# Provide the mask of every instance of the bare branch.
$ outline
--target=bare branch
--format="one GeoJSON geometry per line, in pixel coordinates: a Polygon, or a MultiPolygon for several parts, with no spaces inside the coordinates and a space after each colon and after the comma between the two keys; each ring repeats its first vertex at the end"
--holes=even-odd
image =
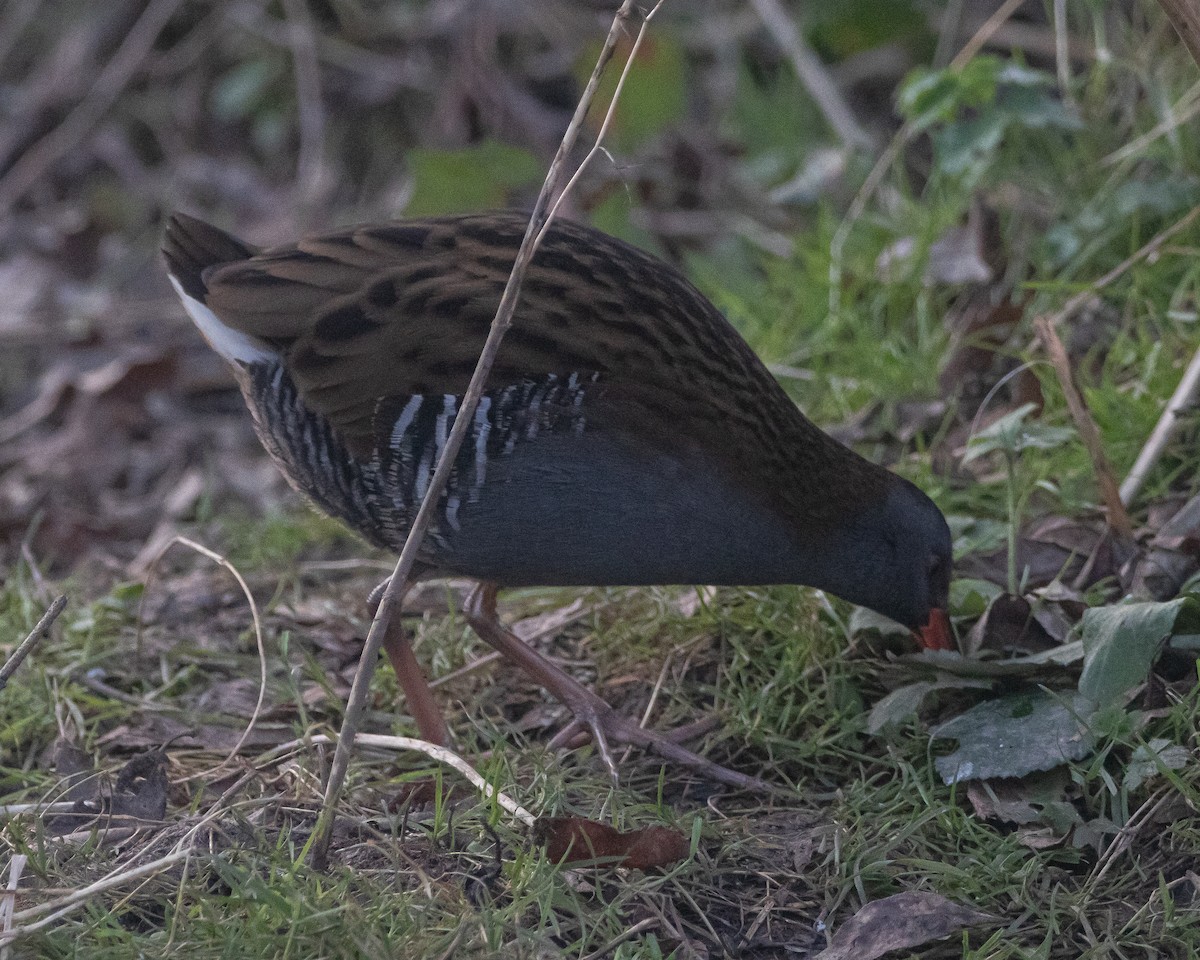
{"type": "Polygon", "coordinates": [[[183,0],[152,0],[127,35],[96,81],[87,97],[57,126],[21,155],[0,180],[0,216],[4,216],[47,169],[77,146],[95,127],[125,88],[152,49],[154,42],[183,0]]]}
{"type": "Polygon", "coordinates": [[[30,633],[11,655],[0,670],[0,691],[6,686],[8,681],[33,649],[47,634],[52,625],[62,612],[68,601],[67,595],[60,595],[52,603],[30,633]]]}
{"type": "Polygon", "coordinates": [[[750,0],[769,32],[791,60],[796,73],[831,127],[846,146],[870,149],[874,146],[874,139],[859,124],[849,106],[818,56],[806,42],[779,0],[750,0]]]}
{"type": "Polygon", "coordinates": [[[1137,495],[1150,471],[1161,457],[1175,429],[1180,415],[1191,407],[1200,391],[1200,349],[1193,356],[1180,382],[1120,489],[1120,499],[1128,507],[1137,495]]]}

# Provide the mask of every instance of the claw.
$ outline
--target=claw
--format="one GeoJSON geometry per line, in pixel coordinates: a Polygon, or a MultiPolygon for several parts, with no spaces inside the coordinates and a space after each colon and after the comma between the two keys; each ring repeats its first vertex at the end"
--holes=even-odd
{"type": "Polygon", "coordinates": [[[550,742],[556,746],[563,746],[582,729],[590,730],[600,756],[616,784],[619,770],[610,750],[610,743],[648,748],[668,760],[690,768],[734,787],[762,792],[772,792],[773,788],[763,781],[720,766],[688,750],[666,736],[643,728],[617,713],[603,700],[518,638],[499,621],[495,605],[497,588],[494,584],[481,583],[468,598],[464,611],[470,625],[480,638],[517,665],[567,707],[576,718],[550,742]]]}

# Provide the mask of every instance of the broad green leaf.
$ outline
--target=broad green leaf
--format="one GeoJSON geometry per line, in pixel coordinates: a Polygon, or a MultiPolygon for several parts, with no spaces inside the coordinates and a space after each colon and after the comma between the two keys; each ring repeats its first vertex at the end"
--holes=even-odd
{"type": "Polygon", "coordinates": [[[1016,87],[1005,90],[1000,100],[1003,111],[1015,125],[1031,129],[1049,129],[1077,130],[1083,126],[1077,113],[1048,91],[1027,87],[1016,87]]]}
{"type": "Polygon", "coordinates": [[[996,111],[985,111],[978,116],[949,124],[934,133],[933,139],[940,169],[947,174],[957,175],[966,173],[974,166],[986,160],[999,144],[1008,125],[1007,117],[996,111]]]}
{"type": "Polygon", "coordinates": [[[985,680],[954,677],[946,677],[931,681],[920,681],[902,686],[892,691],[876,703],[869,714],[867,728],[869,733],[876,734],[887,727],[899,724],[917,715],[927,697],[935,691],[949,689],[990,689],[992,684],[985,680]]]}
{"type": "Polygon", "coordinates": [[[873,633],[883,636],[910,636],[913,631],[890,618],[864,607],[854,607],[848,625],[848,633],[853,637],[863,633],[873,633]]]}
{"type": "Polygon", "coordinates": [[[931,731],[934,738],[956,738],[960,745],[953,753],[936,759],[935,766],[947,784],[976,779],[1020,777],[1083,757],[1092,750],[1092,738],[1085,721],[1095,707],[1079,695],[1064,698],[1039,689],[981,703],[931,731]]]}
{"type": "Polygon", "coordinates": [[[1084,664],[1079,683],[1079,692],[1098,706],[1107,706],[1144,681],[1165,639],[1175,632],[1195,632],[1194,624],[1200,617],[1200,605],[1192,598],[1183,597],[1167,602],[1141,602],[1094,608],[1085,612],[1080,624],[1084,650],[1084,664]]]}
{"type": "Polygon", "coordinates": [[[908,76],[899,89],[897,104],[901,113],[916,127],[922,128],[936,122],[950,120],[957,110],[956,85],[946,71],[932,71],[919,68],[908,76]]]}
{"type": "Polygon", "coordinates": [[[1018,87],[1052,88],[1055,84],[1055,78],[1047,72],[1015,62],[1005,62],[998,71],[998,79],[1001,84],[1018,87]]]}
{"type": "Polygon", "coordinates": [[[867,728],[869,733],[876,734],[887,727],[895,725],[915,716],[928,694],[937,687],[933,681],[921,681],[903,686],[892,691],[875,704],[868,717],[867,728]]]}
{"type": "Polygon", "coordinates": [[[1001,62],[994,56],[980,56],[974,58],[961,69],[947,68],[938,70],[918,69],[909,74],[900,89],[897,102],[901,113],[918,128],[953,120],[963,108],[984,108],[995,100],[1001,62]]]}
{"type": "Polygon", "coordinates": [[[1080,658],[1078,651],[1071,655],[1071,643],[1058,648],[1065,654],[1062,658],[1054,658],[1049,651],[1034,655],[996,660],[989,660],[967,657],[956,651],[925,650],[897,658],[896,664],[912,671],[940,677],[944,675],[982,679],[1035,680],[1057,681],[1065,675],[1064,666],[1080,658]]]}
{"type": "Polygon", "coordinates": [[[1149,778],[1159,775],[1163,769],[1172,770],[1182,769],[1191,760],[1191,753],[1186,747],[1162,738],[1156,738],[1145,744],[1138,746],[1132,754],[1123,779],[1123,785],[1128,791],[1136,790],[1149,778]]]}
{"type": "Polygon", "coordinates": [[[958,578],[951,582],[949,607],[959,616],[968,617],[981,617],[993,600],[1004,592],[1002,587],[990,581],[971,578],[958,578]]]}

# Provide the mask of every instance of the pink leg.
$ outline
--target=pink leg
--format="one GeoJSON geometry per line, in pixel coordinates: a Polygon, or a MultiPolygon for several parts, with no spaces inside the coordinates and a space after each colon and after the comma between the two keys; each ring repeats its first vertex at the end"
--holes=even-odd
{"type": "MultiPolygon", "coordinates": [[[[417,725],[419,736],[424,740],[440,746],[450,746],[449,732],[442,711],[435,698],[422,669],[416,659],[403,627],[400,612],[400,603],[396,604],[383,642],[383,646],[395,672],[409,710],[417,725]]],[[[377,587],[368,599],[368,604],[373,616],[383,592],[377,587]]]]}
{"type": "Polygon", "coordinates": [[[590,731],[599,753],[616,783],[618,777],[616,765],[609,748],[610,742],[652,749],[666,759],[694,769],[721,782],[740,788],[769,792],[772,788],[764,782],[718,765],[684,748],[666,736],[644,729],[616,712],[598,696],[581,685],[555,664],[524,643],[500,623],[496,610],[496,584],[482,583],[471,593],[464,612],[473,630],[487,643],[522,669],[533,679],[544,687],[573,713],[577,724],[590,731]]]}

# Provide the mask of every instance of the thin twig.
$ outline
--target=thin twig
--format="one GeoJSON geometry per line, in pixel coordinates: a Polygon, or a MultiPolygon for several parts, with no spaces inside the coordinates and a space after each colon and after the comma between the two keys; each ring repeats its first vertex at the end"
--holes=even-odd
{"type": "Polygon", "coordinates": [[[1054,27],[1056,67],[1060,93],[1064,103],[1072,107],[1076,106],[1070,83],[1071,79],[1069,49],[1069,43],[1066,0],[1054,0],[1054,27]]]}
{"type": "Polygon", "coordinates": [[[247,600],[251,613],[259,664],[259,688],[256,703],[250,718],[239,739],[223,761],[207,773],[212,774],[231,762],[235,758],[257,724],[265,697],[267,682],[267,668],[265,647],[261,622],[256,602],[245,579],[237,569],[228,559],[203,545],[182,536],[177,535],[165,544],[150,563],[145,585],[139,600],[135,633],[135,645],[140,651],[144,604],[159,563],[164,556],[176,543],[194,550],[230,572],[237,582],[247,600]]]}
{"type": "Polygon", "coordinates": [[[1141,156],[1150,143],[1189,122],[1200,112],[1200,81],[1191,87],[1173,104],[1167,110],[1168,116],[1148,131],[1109,154],[1100,160],[1098,166],[1103,169],[1115,165],[1127,159],[1141,156]]]}
{"type": "Polygon", "coordinates": [[[962,25],[965,0],[949,0],[938,21],[938,40],[932,60],[932,66],[936,69],[940,69],[946,66],[950,59],[953,45],[956,41],[962,25]]]}
{"type": "Polygon", "coordinates": [[[1004,24],[1023,4],[1025,0],[1006,0],[1003,4],[986,20],[950,63],[950,69],[960,69],[978,53],[1004,24]]]}
{"type": "Polygon", "coordinates": [[[665,0],[659,0],[652,9],[643,16],[641,27],[629,52],[608,107],[592,147],[580,163],[551,207],[544,224],[536,238],[535,244],[540,245],[558,212],[560,206],[579,180],[594,157],[599,153],[604,151],[603,141],[615,116],[616,108],[625,84],[644,38],[649,23],[657,13],[665,0]]]}
{"type": "MultiPolygon", "coordinates": [[[[27,855],[21,854],[14,854],[10,862],[9,875],[7,887],[3,894],[3,900],[0,904],[0,932],[7,935],[12,929],[17,889],[22,874],[28,861],[27,855]]],[[[0,960],[8,960],[10,953],[9,944],[5,943],[0,949],[0,960]]]]}
{"type": "Polygon", "coordinates": [[[3,13],[0,17],[0,65],[3,65],[5,59],[21,37],[25,27],[32,21],[43,0],[12,0],[3,7],[3,13]]]}
{"type": "MultiPolygon", "coordinates": [[[[393,751],[414,751],[422,753],[440,763],[453,768],[471,782],[489,801],[494,800],[496,804],[519,820],[526,826],[532,826],[536,820],[535,816],[513,799],[498,790],[458,754],[447,748],[420,739],[398,736],[358,733],[355,740],[359,746],[393,751]]],[[[294,741],[294,745],[323,745],[336,744],[336,738],[325,735],[315,735],[304,741],[294,741]]]]}
{"type": "Polygon", "coordinates": [[[1099,430],[1082,395],[1075,384],[1067,351],[1049,318],[1042,316],[1034,318],[1034,326],[1055,371],[1077,429],[1090,455],[1102,497],[1106,505],[1108,526],[1124,539],[1132,537],[1132,524],[1119,492],[1114,472],[1105,452],[1099,430]]]}
{"type": "Polygon", "coordinates": [[[1200,8],[1195,0],[1159,0],[1160,6],[1197,64],[1200,65],[1200,8]]]}
{"type": "Polygon", "coordinates": [[[68,600],[67,595],[60,595],[55,599],[29,634],[11,655],[0,670],[0,691],[4,688],[9,680],[24,660],[34,648],[47,634],[50,628],[64,610],[68,600]]]}
{"type": "MultiPolygon", "coordinates": [[[[375,82],[388,84],[394,89],[404,88],[427,93],[436,85],[432,68],[414,58],[375,52],[333,35],[321,32],[314,37],[317,56],[322,63],[369,78],[375,82]]],[[[280,27],[277,21],[267,18],[264,5],[257,3],[230,5],[222,8],[221,15],[241,30],[276,47],[291,49],[291,44],[287,29],[280,27]]]]}
{"type": "Polygon", "coordinates": [[[41,920],[21,926],[14,926],[11,930],[0,933],[0,944],[11,942],[19,937],[46,926],[71,911],[85,904],[99,894],[132,881],[151,876],[193,855],[194,851],[188,848],[175,851],[163,857],[131,869],[111,874],[96,882],[60,898],[30,907],[13,915],[13,923],[23,923],[50,913],[41,920]]]}
{"type": "Polygon", "coordinates": [[[1150,471],[1158,461],[1172,436],[1180,415],[1193,405],[1200,390],[1200,349],[1193,356],[1180,382],[1130,471],[1120,488],[1120,499],[1128,507],[1137,495],[1150,471]]]}
{"type": "Polygon", "coordinates": [[[874,140],[858,122],[848,104],[818,56],[805,41],[789,14],[778,0],[750,0],[763,23],[776,42],[790,58],[796,73],[831,127],[846,146],[869,149],[874,148],[874,140]]]}
{"type": "Polygon", "coordinates": [[[0,818],[7,819],[28,813],[36,813],[40,815],[49,815],[59,813],[76,812],[76,801],[51,801],[4,805],[0,806],[0,818]]]}
{"type": "Polygon", "coordinates": [[[95,82],[87,96],[63,121],[24,152],[0,179],[0,216],[6,215],[12,207],[43,175],[46,170],[78,145],[95,127],[128,84],[153,47],[154,42],[183,0],[152,0],[129,31],[124,40],[95,82]]]}
{"type": "Polygon", "coordinates": [[[1200,217],[1200,205],[1193,208],[1173,224],[1162,231],[1115,267],[1066,301],[1064,305],[1050,317],[1050,322],[1056,326],[1064,319],[1070,316],[1086,303],[1091,300],[1095,293],[1108,285],[1137,263],[1153,255],[1171,238],[1188,227],[1200,217]]]}
{"type": "Polygon", "coordinates": [[[355,736],[364,711],[370,682],[384,637],[398,599],[413,570],[425,534],[442,495],[459,450],[473,422],[473,417],[506,330],[511,326],[521,283],[536,249],[539,232],[548,218],[547,207],[593,100],[600,78],[633,11],[634,0],[625,0],[617,12],[594,69],[551,165],[533,208],[530,220],[473,374],[421,505],[415,516],[394,571],[378,607],[358,665],[337,745],[318,822],[314,830],[313,861],[319,868],[326,863],[336,808],[346,774],[355,736]]]}
{"type": "Polygon", "coordinates": [[[289,24],[288,34],[295,74],[299,138],[299,147],[297,165],[297,194],[300,202],[308,208],[323,197],[328,181],[324,159],[325,151],[325,112],[321,94],[320,67],[313,24],[306,5],[300,0],[284,0],[284,8],[289,24]]]}

